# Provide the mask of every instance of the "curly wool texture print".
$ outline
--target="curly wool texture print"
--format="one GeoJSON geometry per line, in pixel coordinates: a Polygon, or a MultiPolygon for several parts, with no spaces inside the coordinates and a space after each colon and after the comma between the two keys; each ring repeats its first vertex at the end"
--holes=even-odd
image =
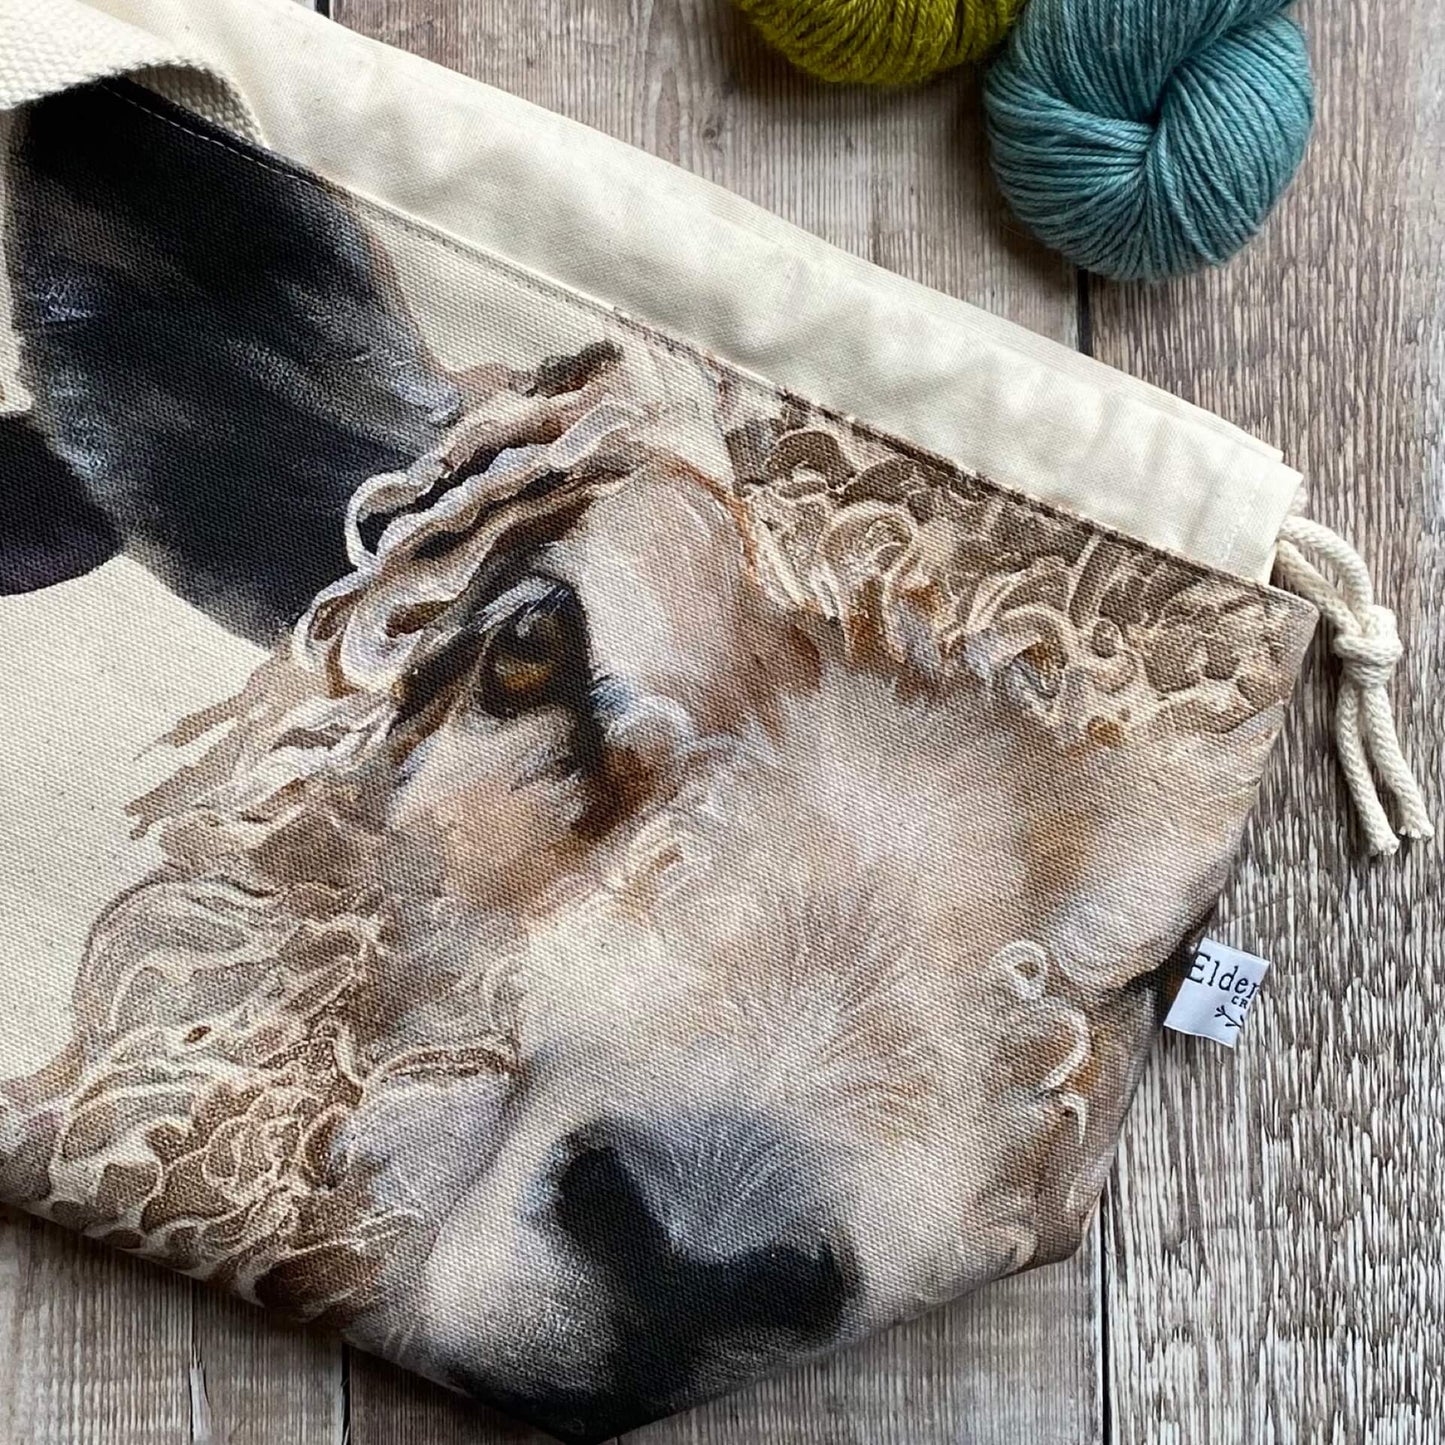
{"type": "Polygon", "coordinates": [[[89,925],[52,1055],[3,1084],[0,1191],[34,1212],[304,1318],[577,1441],[598,1440],[1075,1247],[1185,942],[1221,887],[1313,623],[1308,607],[1041,506],[766,386],[646,329],[359,205],[123,85],[79,91],[35,107],[12,148],[8,264],[30,413],[21,419],[70,477],[78,541],[43,537],[25,562],[83,605],[100,536],[222,626],[269,646],[239,690],[174,723],[169,774],[130,804],[136,849],[152,851],[89,925]]]}

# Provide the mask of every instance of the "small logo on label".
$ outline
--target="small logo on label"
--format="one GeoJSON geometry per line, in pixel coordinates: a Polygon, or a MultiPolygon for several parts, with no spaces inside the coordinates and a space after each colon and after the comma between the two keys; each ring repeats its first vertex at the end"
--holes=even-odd
{"type": "Polygon", "coordinates": [[[1233,1049],[1269,965],[1267,961],[1210,939],[1203,939],[1197,946],[1192,966],[1165,1020],[1165,1026],[1175,1031],[1211,1039],[1233,1049]]]}

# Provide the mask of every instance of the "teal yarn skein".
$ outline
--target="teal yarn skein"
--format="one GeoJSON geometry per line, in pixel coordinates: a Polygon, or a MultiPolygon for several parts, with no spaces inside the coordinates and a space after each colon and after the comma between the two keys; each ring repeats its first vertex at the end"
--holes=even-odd
{"type": "Polygon", "coordinates": [[[1157,279],[1228,260],[1255,234],[1299,167],[1313,122],[1313,86],[1304,35],[1276,0],[1030,0],[985,83],[985,104],[993,170],[1013,213],[1044,242],[1083,268],[1118,280],[1157,279]]]}

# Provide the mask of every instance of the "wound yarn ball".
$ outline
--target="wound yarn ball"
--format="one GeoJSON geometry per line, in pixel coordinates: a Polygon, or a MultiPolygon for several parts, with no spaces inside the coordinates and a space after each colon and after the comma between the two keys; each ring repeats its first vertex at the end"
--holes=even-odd
{"type": "Polygon", "coordinates": [[[899,85],[920,83],[949,68],[982,58],[1000,44],[1025,0],[738,0],[739,7],[765,40],[801,70],[830,82],[899,85]]]}
{"type": "Polygon", "coordinates": [[[1160,278],[1227,261],[1255,234],[1300,165],[1313,121],[1313,86],[1304,35],[1276,0],[1031,0],[986,80],[985,103],[993,169],[1013,213],[1045,243],[1085,269],[1119,280],[1160,278]]]}

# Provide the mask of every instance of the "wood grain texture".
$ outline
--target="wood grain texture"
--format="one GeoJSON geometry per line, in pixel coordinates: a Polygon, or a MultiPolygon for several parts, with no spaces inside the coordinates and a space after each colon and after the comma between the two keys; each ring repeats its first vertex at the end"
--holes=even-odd
{"type": "MultiPolygon", "coordinates": [[[[1445,1098],[1441,963],[1445,955],[1445,891],[1439,847],[1414,847],[1395,861],[1364,863],[1327,732],[1333,687],[1325,649],[1317,645],[1238,875],[1220,907],[1220,936],[1275,961],[1239,1056],[1228,1059],[1195,1042],[1169,1042],[1149,1074],[1124,1136],[1106,1226],[1112,1436],[1116,1442],[1438,1442],[1445,1430],[1445,1274],[1441,1258],[1445,1098]]],[[[1395,691],[1407,745],[1438,815],[1445,797],[1445,549],[1442,545],[1441,393],[1445,375],[1445,109],[1438,78],[1445,59],[1445,19],[1438,6],[1352,2],[1307,8],[1320,94],[1319,130],[1299,182],[1259,243],[1224,272],[1163,288],[1098,289],[1091,305],[1095,348],[1102,358],[1201,402],[1280,444],[1305,474],[1314,515],[1355,540],[1400,619],[1408,657],[1395,691]]]]}
{"type": "Polygon", "coordinates": [[[279,1323],[255,1308],[198,1285],[191,1286],[191,1356],[187,1385],[191,1414],[187,1445],[344,1445],[346,1421],[345,1349],[337,1339],[279,1323]]]}
{"type": "Polygon", "coordinates": [[[124,1258],[45,1224],[6,1212],[0,1219],[0,1335],[6,1346],[0,1361],[0,1441],[7,1445],[341,1445],[343,1433],[342,1349],[336,1341],[279,1325],[257,1310],[144,1263],[124,1258]]]}
{"type": "Polygon", "coordinates": [[[168,1445],[189,1439],[188,1371],[190,1282],[158,1276],[157,1272],[41,1224],[7,1216],[0,1238],[0,1330],[7,1346],[0,1360],[0,1438],[13,1445],[34,1441],[54,1445],[123,1441],[127,1445],[168,1445]]]}

